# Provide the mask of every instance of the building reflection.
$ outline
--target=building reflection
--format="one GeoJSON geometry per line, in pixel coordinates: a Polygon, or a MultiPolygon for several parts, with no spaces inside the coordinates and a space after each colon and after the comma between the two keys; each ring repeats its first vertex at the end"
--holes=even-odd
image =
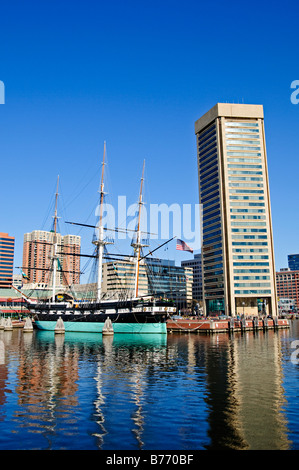
{"type": "Polygon", "coordinates": [[[283,384],[281,349],[281,336],[289,333],[270,331],[264,332],[251,332],[205,336],[196,334],[148,335],[116,335],[109,337],[70,334],[60,335],[44,332],[24,334],[20,331],[0,333],[0,402],[1,406],[0,421],[5,422],[7,392],[15,393],[17,405],[13,416],[19,427],[30,428],[33,432],[43,434],[52,449],[58,421],[72,423],[77,422],[73,431],[71,423],[69,432],[75,434],[78,423],[74,417],[83,413],[82,423],[87,421],[88,437],[98,449],[127,448],[134,449],[163,448],[163,442],[167,442],[167,449],[271,449],[290,449],[292,444],[288,439],[288,424],[284,415],[285,395],[283,384]],[[16,384],[10,380],[11,368],[16,366],[16,384]],[[163,441],[165,428],[174,436],[163,441]]]}
{"type": "Polygon", "coordinates": [[[283,407],[285,403],[282,372],[280,335],[273,331],[256,333],[250,332],[230,338],[226,335],[215,335],[211,337],[201,337],[189,335],[186,340],[188,344],[188,369],[193,375],[201,357],[205,357],[205,373],[206,381],[205,400],[208,410],[208,427],[209,444],[204,448],[208,449],[265,450],[281,450],[290,449],[291,443],[288,438],[288,429],[283,407]]]}

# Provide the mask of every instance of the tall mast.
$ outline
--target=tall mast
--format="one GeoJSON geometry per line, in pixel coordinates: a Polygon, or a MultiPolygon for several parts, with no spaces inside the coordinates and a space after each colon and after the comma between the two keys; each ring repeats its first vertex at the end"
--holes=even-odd
{"type": "Polygon", "coordinates": [[[53,275],[52,296],[52,301],[55,302],[56,279],[57,259],[57,223],[58,219],[57,212],[58,190],[59,182],[59,176],[58,174],[57,181],[57,187],[55,197],[55,201],[54,222],[54,226],[53,247],[53,275]]]}
{"type": "Polygon", "coordinates": [[[104,244],[105,246],[104,237],[104,233],[102,221],[103,215],[104,190],[104,170],[105,162],[106,146],[106,142],[104,142],[104,149],[102,166],[102,170],[100,191],[100,212],[99,223],[97,227],[98,239],[94,242],[98,247],[98,261],[97,284],[97,302],[100,302],[101,297],[102,281],[102,272],[103,254],[104,244]]]}
{"type": "Polygon", "coordinates": [[[143,163],[142,177],[141,179],[140,190],[138,206],[138,218],[136,234],[136,241],[135,245],[136,249],[136,259],[135,280],[135,296],[137,299],[138,295],[139,273],[140,258],[141,242],[140,222],[141,218],[141,208],[143,203],[142,200],[142,195],[144,176],[144,172],[145,160],[143,163]]]}

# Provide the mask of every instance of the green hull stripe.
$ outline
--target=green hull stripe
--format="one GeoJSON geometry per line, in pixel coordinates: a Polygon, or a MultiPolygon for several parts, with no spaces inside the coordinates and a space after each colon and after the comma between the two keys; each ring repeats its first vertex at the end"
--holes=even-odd
{"type": "MultiPolygon", "coordinates": [[[[114,333],[146,333],[167,334],[167,330],[166,323],[113,323],[113,327],[114,333]]],[[[102,333],[104,323],[98,322],[64,322],[65,332],[79,332],[102,333]]],[[[38,329],[50,331],[54,331],[56,325],[56,321],[35,321],[35,325],[36,325],[38,329]]]]}

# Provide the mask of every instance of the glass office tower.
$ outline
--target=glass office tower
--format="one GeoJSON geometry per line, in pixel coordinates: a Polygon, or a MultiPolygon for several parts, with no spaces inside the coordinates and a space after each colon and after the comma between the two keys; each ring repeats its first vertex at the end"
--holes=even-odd
{"type": "Polygon", "coordinates": [[[195,131],[197,138],[197,147],[199,182],[199,193],[201,209],[203,295],[205,312],[208,315],[224,313],[231,315],[251,315],[266,314],[277,315],[277,307],[271,214],[265,141],[263,107],[259,105],[232,104],[218,103],[195,123],[195,131]]]}
{"type": "Polygon", "coordinates": [[[288,265],[289,269],[293,271],[295,270],[299,270],[299,254],[292,254],[288,255],[288,265]]]}

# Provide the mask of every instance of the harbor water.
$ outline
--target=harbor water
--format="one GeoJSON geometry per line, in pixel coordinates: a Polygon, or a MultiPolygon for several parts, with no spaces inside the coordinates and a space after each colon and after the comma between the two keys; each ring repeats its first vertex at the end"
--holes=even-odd
{"type": "Polygon", "coordinates": [[[68,333],[56,336],[53,332],[39,331],[25,333],[20,329],[0,332],[0,450],[178,450],[182,451],[227,449],[246,450],[299,450],[299,368],[297,350],[299,346],[299,320],[293,320],[289,329],[212,335],[189,334],[147,335],[122,335],[104,336],[96,334],[68,333]]]}

